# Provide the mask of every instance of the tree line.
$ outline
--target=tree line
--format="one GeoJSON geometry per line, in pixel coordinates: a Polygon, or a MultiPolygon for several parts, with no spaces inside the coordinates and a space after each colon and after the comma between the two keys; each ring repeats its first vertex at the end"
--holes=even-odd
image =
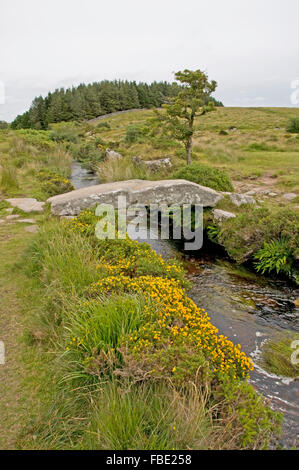
{"type": "MultiPolygon", "coordinates": [[[[175,82],[171,83],[165,82],[154,82],[150,84],[125,81],[108,81],[106,80],[86,85],[81,83],[78,87],[56,89],[54,92],[49,92],[46,97],[39,96],[34,99],[29,110],[21,115],[18,115],[11,124],[12,129],[28,128],[43,129],[47,129],[49,124],[64,121],[82,121],[92,119],[98,116],[114,112],[137,108],[156,108],[167,102],[178,95],[181,86],[175,82]]],[[[216,105],[221,105],[223,104],[214,100],[216,105]]]]}

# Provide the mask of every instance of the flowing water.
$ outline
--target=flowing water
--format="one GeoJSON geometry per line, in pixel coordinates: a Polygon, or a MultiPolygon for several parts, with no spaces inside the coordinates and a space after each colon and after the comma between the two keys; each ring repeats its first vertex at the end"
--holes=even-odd
{"type": "MultiPolygon", "coordinates": [[[[268,399],[271,406],[284,414],[283,427],[283,432],[280,443],[284,447],[299,446],[299,381],[267,373],[260,365],[259,359],[261,348],[266,341],[273,338],[277,338],[278,334],[288,331],[299,331],[298,310],[293,301],[299,298],[299,291],[285,281],[269,280],[245,269],[237,270],[234,264],[220,257],[203,252],[196,256],[182,254],[174,244],[164,240],[155,240],[149,235],[147,241],[153,249],[165,257],[179,256],[183,261],[193,285],[188,294],[200,307],[205,308],[209,315],[213,324],[234,343],[241,344],[243,350],[251,357],[255,364],[255,368],[251,375],[250,381],[255,388],[268,399]]],[[[79,187],[89,186],[83,177],[79,187]]],[[[78,182],[79,171],[77,172],[77,186],[78,182]]]]}
{"type": "Polygon", "coordinates": [[[99,180],[96,174],[93,173],[82,167],[79,162],[73,161],[71,165],[71,175],[70,180],[73,185],[75,189],[78,189],[95,185],[99,184],[99,180]]]}

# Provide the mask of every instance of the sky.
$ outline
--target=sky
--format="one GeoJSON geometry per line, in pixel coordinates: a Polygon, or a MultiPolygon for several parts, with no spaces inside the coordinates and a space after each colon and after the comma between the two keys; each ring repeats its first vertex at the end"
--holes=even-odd
{"type": "Polygon", "coordinates": [[[186,69],[200,69],[206,71],[211,79],[217,80],[218,86],[214,96],[228,106],[299,106],[299,0],[291,0],[99,0],[0,0],[0,119],[10,121],[28,109],[35,96],[44,95],[58,88],[107,79],[124,79],[149,82],[162,80],[173,81],[175,71],[186,69]]]}

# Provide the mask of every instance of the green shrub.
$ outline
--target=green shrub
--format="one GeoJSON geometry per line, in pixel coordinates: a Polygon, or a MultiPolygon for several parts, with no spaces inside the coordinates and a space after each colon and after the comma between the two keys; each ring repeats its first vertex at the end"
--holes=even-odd
{"type": "Polygon", "coordinates": [[[96,126],[97,129],[110,129],[111,127],[109,123],[105,121],[101,121],[103,122],[99,122],[96,126]]]}
{"type": "MultiPolygon", "coordinates": [[[[50,150],[54,149],[54,142],[51,140],[50,131],[31,129],[21,129],[15,131],[15,135],[22,137],[23,142],[27,144],[38,148],[42,150],[50,150]]],[[[30,153],[32,149],[25,149],[24,150],[30,153]]]]}
{"type": "Polygon", "coordinates": [[[99,138],[94,141],[90,142],[84,142],[79,145],[72,147],[72,153],[75,159],[79,161],[85,167],[94,170],[99,162],[103,161],[105,157],[105,151],[103,148],[99,148],[99,144],[102,147],[103,143],[102,139],[99,138]]]}
{"type": "Polygon", "coordinates": [[[63,141],[75,143],[78,142],[78,133],[77,126],[72,122],[59,122],[61,123],[50,124],[49,127],[51,129],[50,136],[53,141],[58,142],[65,142],[63,141]]]}
{"type": "Polygon", "coordinates": [[[135,142],[139,140],[141,138],[148,134],[149,130],[147,126],[135,124],[127,127],[126,131],[125,142],[130,144],[135,142]]]}
{"type": "Polygon", "coordinates": [[[291,208],[275,206],[269,207],[264,206],[260,207],[249,206],[240,211],[235,218],[229,219],[223,222],[221,226],[221,231],[218,237],[219,243],[223,245],[230,257],[239,263],[252,259],[255,254],[258,253],[256,260],[260,259],[259,269],[265,272],[271,267],[276,270],[276,262],[281,272],[290,273],[289,269],[292,264],[292,260],[297,258],[299,253],[298,245],[299,235],[299,227],[298,216],[296,210],[291,208]]]}
{"type": "Polygon", "coordinates": [[[290,119],[286,127],[287,132],[294,133],[299,133],[299,117],[294,117],[290,119]]]}
{"type": "Polygon", "coordinates": [[[247,150],[250,151],[280,151],[280,152],[284,150],[277,148],[279,147],[267,145],[266,143],[261,143],[255,142],[253,143],[248,145],[247,150]]]}
{"type": "Polygon", "coordinates": [[[225,191],[232,192],[234,189],[231,181],[229,177],[221,170],[202,164],[193,163],[193,164],[185,166],[181,168],[174,174],[174,178],[181,179],[185,179],[196,183],[201,185],[206,186],[219,191],[225,191]]]}
{"type": "Polygon", "coordinates": [[[228,134],[228,132],[224,130],[220,130],[219,133],[219,135],[227,136],[228,134]]]}
{"type": "Polygon", "coordinates": [[[0,128],[1,130],[8,129],[9,127],[9,125],[6,121],[0,120],[0,128]]]}
{"type": "Polygon", "coordinates": [[[293,262],[292,251],[289,245],[288,239],[279,239],[277,240],[273,240],[269,242],[265,242],[262,248],[258,252],[254,254],[254,259],[256,260],[255,265],[257,271],[263,274],[267,272],[269,273],[275,270],[277,274],[281,272],[288,274],[292,271],[292,266],[293,262]]]}
{"type": "Polygon", "coordinates": [[[234,448],[249,449],[268,449],[269,439],[272,433],[279,435],[283,415],[275,412],[269,407],[265,405],[265,399],[255,391],[253,387],[246,382],[233,383],[225,378],[214,396],[220,404],[222,399],[223,407],[218,411],[222,420],[230,422],[229,428],[232,434],[232,438],[236,447],[234,448]]]}

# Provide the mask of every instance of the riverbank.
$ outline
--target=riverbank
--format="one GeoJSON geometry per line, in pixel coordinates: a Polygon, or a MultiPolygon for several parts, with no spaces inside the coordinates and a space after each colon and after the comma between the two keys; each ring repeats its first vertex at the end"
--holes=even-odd
{"type": "MultiPolygon", "coordinates": [[[[46,210],[38,219],[40,235],[25,235],[35,238],[25,249],[26,255],[22,258],[19,282],[30,296],[22,311],[26,322],[17,333],[18,340],[25,329],[25,341],[20,343],[22,352],[30,358],[25,377],[30,386],[24,390],[23,402],[30,403],[30,396],[34,398],[32,407],[23,414],[15,407],[15,415],[22,424],[12,432],[16,435],[7,445],[14,443],[20,448],[112,448],[158,448],[182,448],[186,447],[203,448],[260,448],[265,446],[275,427],[276,419],[256,392],[242,380],[242,367],[235,357],[226,356],[227,350],[223,350],[226,359],[217,365],[226,372],[226,360],[231,359],[228,374],[230,386],[220,376],[207,344],[195,345],[187,342],[188,355],[181,348],[181,343],[175,343],[177,350],[170,354],[168,348],[173,338],[184,342],[182,318],[171,317],[170,325],[155,327],[150,338],[135,333],[149,319],[154,320],[159,312],[163,312],[163,287],[165,282],[179,282],[176,289],[181,289],[185,282],[179,271],[155,258],[146,264],[143,252],[137,256],[130,243],[121,248],[113,243],[103,250],[103,258],[98,258],[102,248],[93,241],[94,226],[86,215],[81,215],[79,228],[54,218],[46,210]],[[188,388],[182,390],[179,380],[201,383],[194,396],[188,388]],[[131,433],[126,434],[120,423],[132,419],[132,413],[139,418],[132,423],[131,433]],[[111,318],[104,333],[97,320],[100,313],[102,321],[111,318]],[[228,415],[226,407],[234,406],[238,411],[233,417],[228,415]],[[163,415],[163,409],[168,409],[171,402],[176,404],[168,416],[163,415]],[[126,344],[132,327],[132,351],[126,344]],[[117,292],[104,290],[116,282],[117,292]],[[228,430],[231,425],[239,440],[234,439],[228,430]],[[160,430],[164,440],[157,441],[156,429],[160,430]],[[159,293],[151,290],[157,283],[161,283],[159,293]],[[112,337],[108,331],[121,331],[121,335],[112,337]],[[138,347],[140,340],[144,347],[140,357],[138,347]],[[239,394],[243,400],[241,405],[234,401],[239,394]],[[149,284],[145,286],[143,276],[150,276],[149,284]],[[215,419],[214,406],[222,419],[215,419]],[[147,320],[140,314],[145,311],[149,312],[147,320]],[[109,404],[108,411],[103,409],[103,401],[109,404]],[[171,387],[165,387],[164,379],[171,382],[171,387]],[[179,336],[169,330],[175,330],[183,331],[179,336]],[[187,415],[190,426],[184,430],[187,415]],[[153,351],[156,364],[150,363],[153,351]],[[125,312],[132,312],[129,322],[125,312]],[[185,378],[188,370],[194,376],[185,378]],[[110,438],[105,433],[105,429],[109,430],[110,438]],[[200,422],[193,421],[200,415],[200,422]],[[125,325],[119,320],[125,317],[125,325]],[[37,389],[37,397],[31,393],[37,389]],[[161,412],[165,419],[161,423],[161,412]],[[221,402],[224,408],[217,408],[221,402]]],[[[5,158],[1,161],[12,169],[5,192],[6,196],[32,196],[44,201],[52,189],[63,191],[69,171],[70,156],[65,147],[53,142],[47,132],[24,131],[23,135],[4,133],[0,144],[5,158]]],[[[235,314],[237,334],[242,330],[241,340],[231,335],[229,309],[234,309],[230,282],[224,297],[229,302],[217,305],[225,290],[217,289],[224,279],[221,275],[216,284],[208,274],[209,269],[194,281],[199,281],[191,295],[196,301],[197,307],[193,305],[184,292],[175,290],[173,297],[182,296],[184,308],[197,308],[195,318],[206,315],[199,309],[206,308],[221,332],[225,332],[233,342],[243,342],[248,356],[259,329],[246,330],[253,320],[239,311],[235,314]],[[222,323],[224,310],[228,320],[222,323]]],[[[220,352],[213,334],[205,339],[209,342],[213,336],[212,350],[220,352]]],[[[166,307],[171,309],[173,299],[167,297],[166,307]]],[[[278,387],[273,401],[279,396],[282,388],[278,387]]],[[[13,215],[25,215],[15,209],[13,215]]],[[[214,328],[208,320],[207,328],[214,328]]],[[[21,253],[16,248],[16,257],[21,253]]]]}

